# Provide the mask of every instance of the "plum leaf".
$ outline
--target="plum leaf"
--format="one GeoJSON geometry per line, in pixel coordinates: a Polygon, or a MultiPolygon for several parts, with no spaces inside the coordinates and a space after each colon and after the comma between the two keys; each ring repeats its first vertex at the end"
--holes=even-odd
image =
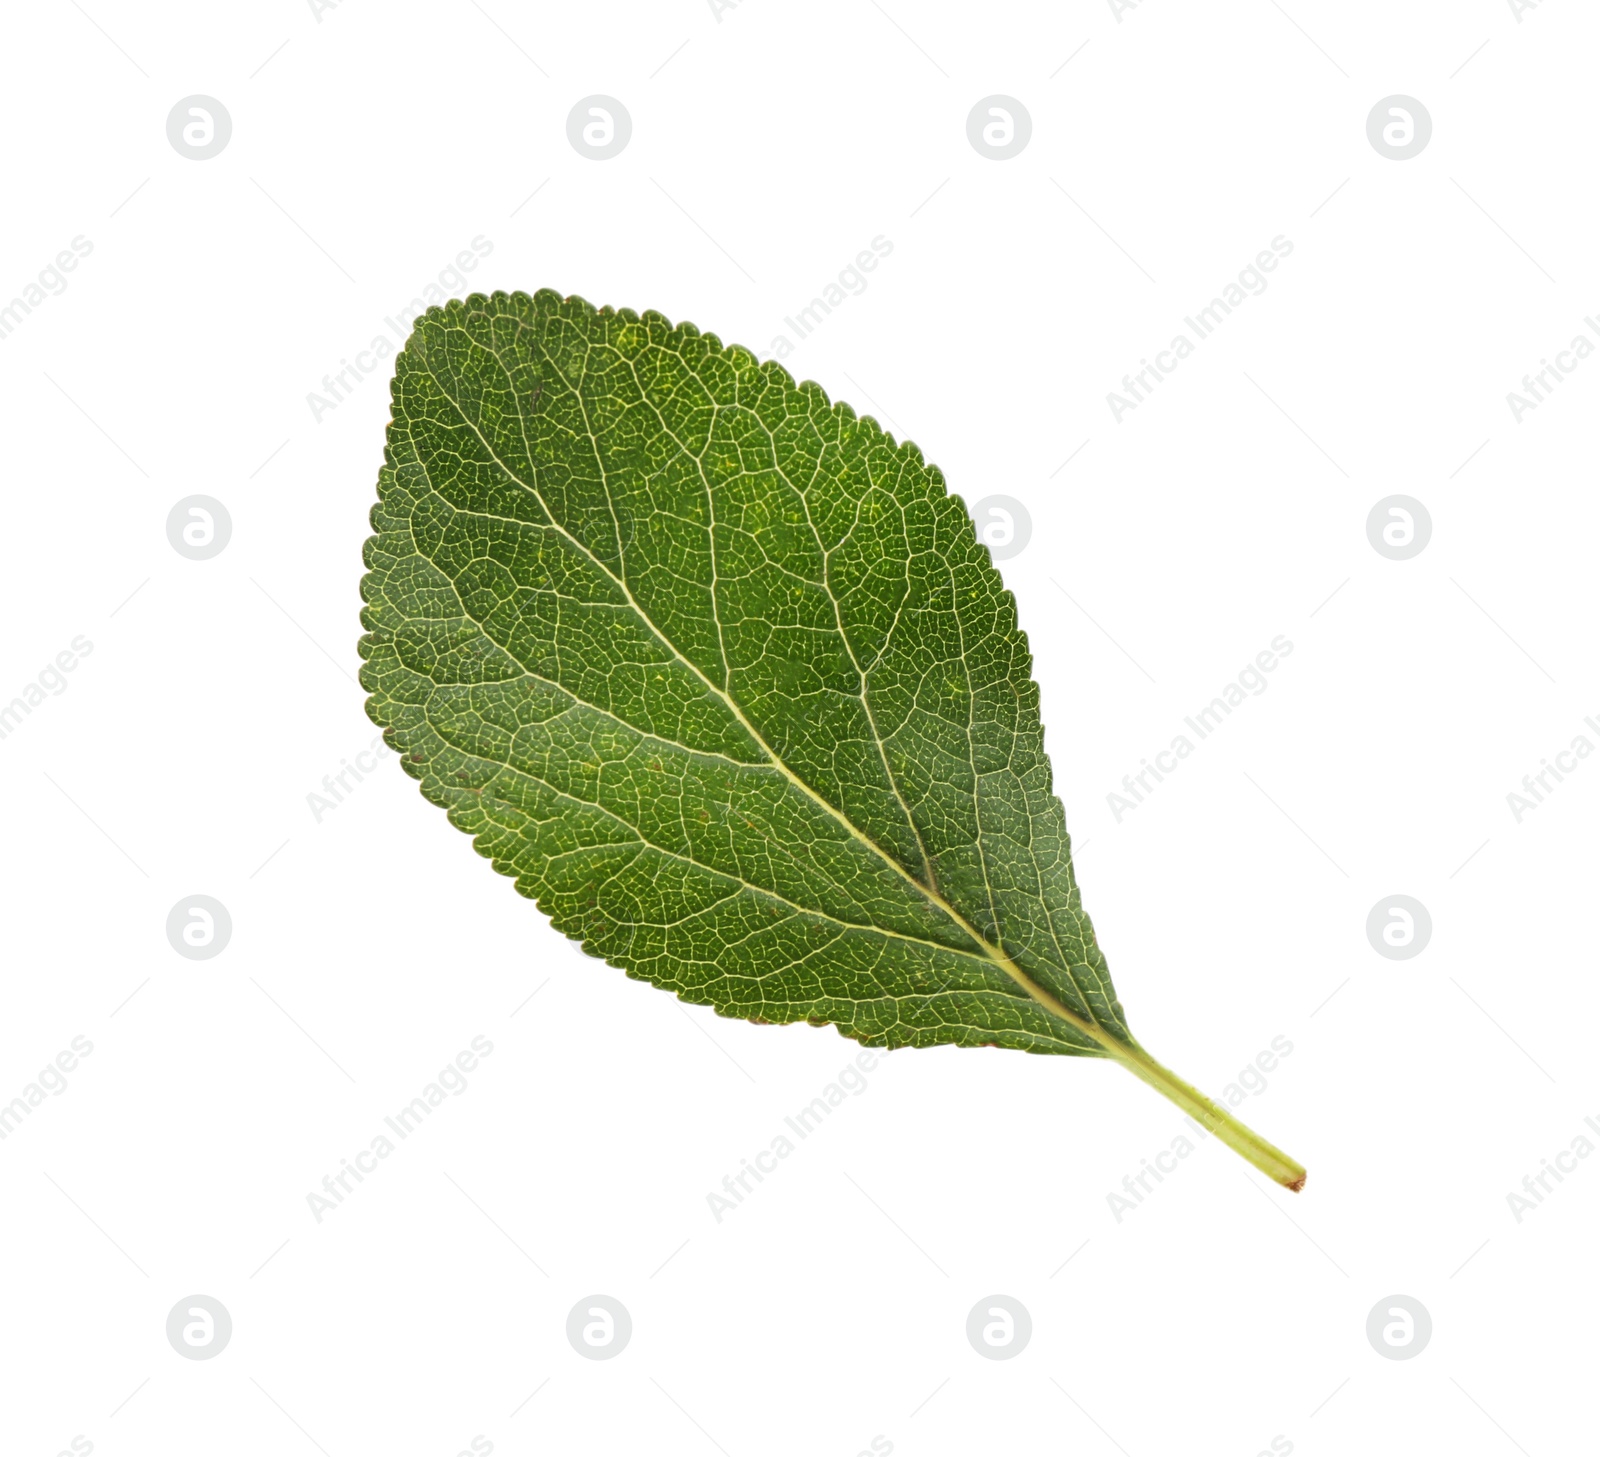
{"type": "Polygon", "coordinates": [[[369,711],[427,797],[568,936],[614,967],[724,1015],[768,1023],[829,1023],[868,1046],[976,1045],[1118,1060],[1278,1182],[1298,1189],[1305,1170],[1152,1059],[1131,1035],[1075,880],[1063,807],[1053,792],[1030,656],[1014,605],[960,501],[918,451],[780,367],[659,314],[603,309],[548,291],[456,299],[421,316],[395,366],[392,422],[365,554],[362,673],[369,711]]]}

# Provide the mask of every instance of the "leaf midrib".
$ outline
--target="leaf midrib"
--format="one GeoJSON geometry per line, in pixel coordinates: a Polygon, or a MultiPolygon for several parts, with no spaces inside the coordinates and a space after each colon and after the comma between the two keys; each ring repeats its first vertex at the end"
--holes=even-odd
{"type": "MultiPolygon", "coordinates": [[[[853,837],[948,918],[982,950],[986,958],[1044,1008],[1119,1058],[1127,1061],[1130,1049],[1092,1018],[1081,1017],[1033,979],[1003,950],[992,943],[938,892],[925,885],[787,765],[745,715],[741,706],[676,646],[635,599],[628,584],[565,527],[552,510],[535,483],[525,481],[504,461],[446,384],[434,371],[425,354],[418,354],[422,368],[493,461],[509,479],[534,496],[553,528],[610,580],[654,637],[725,705],[778,772],[842,826],[853,837]]],[[[505,376],[517,408],[519,427],[530,466],[535,456],[527,436],[526,419],[514,380],[497,351],[474,340],[473,344],[492,356],[505,376]]],[[[601,476],[613,520],[615,513],[602,465],[601,476]]],[[[598,459],[598,441],[591,430],[590,435],[598,459]]]]}

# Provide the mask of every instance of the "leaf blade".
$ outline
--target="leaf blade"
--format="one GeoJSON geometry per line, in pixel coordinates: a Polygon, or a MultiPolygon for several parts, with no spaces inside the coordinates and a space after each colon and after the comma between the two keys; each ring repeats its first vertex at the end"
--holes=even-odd
{"type": "Polygon", "coordinates": [[[938,471],[818,390],[692,329],[542,294],[471,299],[425,315],[397,364],[394,426],[368,562],[364,683],[373,717],[390,731],[428,792],[565,932],[627,971],[733,1016],[834,1022],[849,1035],[889,1045],[974,1042],[1093,1055],[1131,1040],[1077,893],[1061,806],[1051,793],[1031,666],[1010,598],[938,471]],[[723,966],[697,964],[709,944],[723,966]]]}

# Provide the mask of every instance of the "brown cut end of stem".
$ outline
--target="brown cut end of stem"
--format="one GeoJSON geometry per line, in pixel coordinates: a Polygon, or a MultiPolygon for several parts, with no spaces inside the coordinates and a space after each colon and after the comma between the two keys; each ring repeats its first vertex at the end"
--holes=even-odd
{"type": "Polygon", "coordinates": [[[1298,1193],[1304,1188],[1307,1176],[1301,1173],[1300,1177],[1284,1186],[1290,1191],[1298,1193]]]}

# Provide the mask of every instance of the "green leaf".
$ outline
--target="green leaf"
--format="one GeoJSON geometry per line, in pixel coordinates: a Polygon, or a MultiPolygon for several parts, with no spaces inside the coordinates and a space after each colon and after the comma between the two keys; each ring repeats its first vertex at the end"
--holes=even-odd
{"type": "Polygon", "coordinates": [[[1075,881],[1063,808],[1053,792],[1029,650],[1014,605],[962,505],[918,451],[782,369],[687,325],[543,292],[455,300],[422,316],[395,366],[393,415],[365,559],[362,676],[370,713],[430,800],[566,934],[615,967],[725,1015],[772,1023],[827,1023],[873,1047],[964,1045],[1118,1059],[1279,1181],[1297,1188],[1305,1171],[1148,1057],[1129,1031],[1075,881]]]}

